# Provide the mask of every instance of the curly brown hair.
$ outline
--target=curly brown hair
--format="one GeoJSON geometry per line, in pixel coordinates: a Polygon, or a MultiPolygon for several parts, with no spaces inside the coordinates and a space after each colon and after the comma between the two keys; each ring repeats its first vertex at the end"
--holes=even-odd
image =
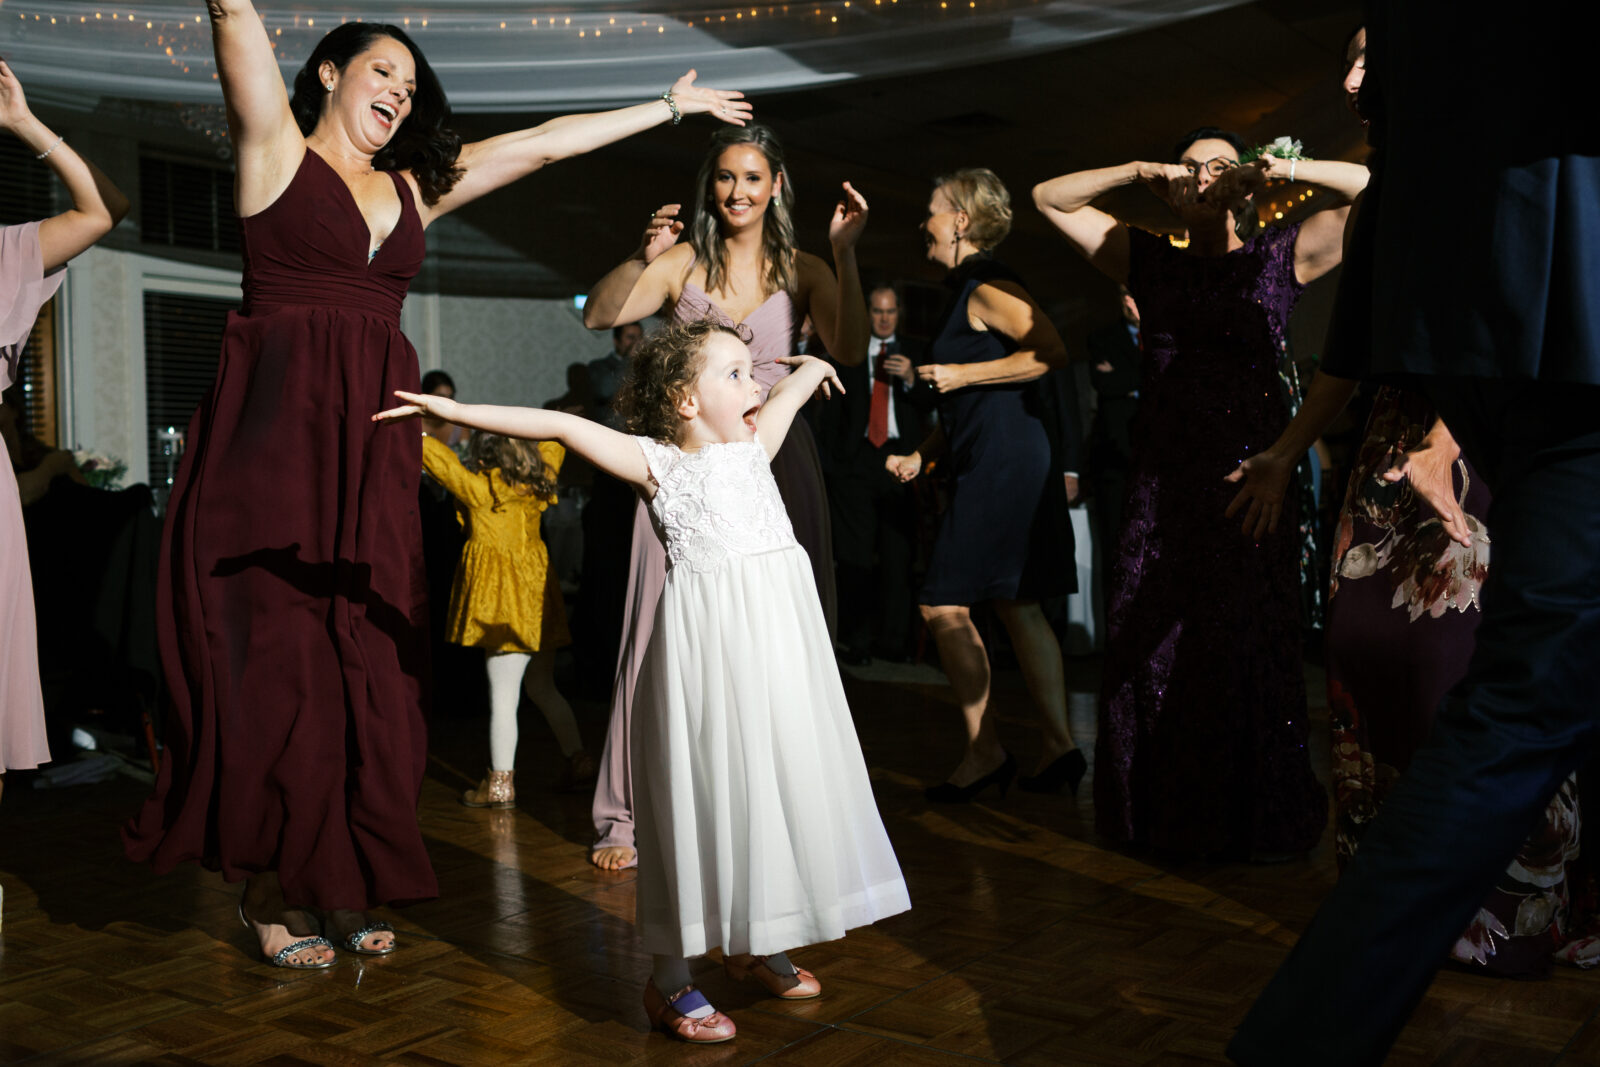
{"type": "Polygon", "coordinates": [[[678,443],[683,429],[683,421],[676,408],[692,388],[702,369],[702,353],[708,339],[720,332],[746,341],[738,329],[710,320],[670,323],[641,340],[631,354],[628,372],[615,401],[617,410],[623,415],[631,432],[669,443],[678,443]]]}
{"type": "MultiPolygon", "coordinates": [[[[519,495],[534,496],[553,502],[557,494],[556,474],[545,462],[536,441],[508,437],[483,431],[474,431],[469,439],[465,466],[472,471],[486,474],[498,468],[502,477],[519,495]]],[[[501,504],[497,497],[492,507],[497,510],[501,504]]],[[[495,493],[490,479],[491,497],[495,493]]]]}

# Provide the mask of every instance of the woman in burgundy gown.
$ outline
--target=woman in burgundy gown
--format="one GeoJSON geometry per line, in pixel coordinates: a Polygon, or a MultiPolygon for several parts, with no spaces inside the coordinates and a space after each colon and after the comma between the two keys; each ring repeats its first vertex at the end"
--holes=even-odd
{"type": "Polygon", "coordinates": [[[1250,551],[1240,552],[1238,527],[1223,514],[1233,490],[1224,480],[1244,457],[1269,446],[1290,419],[1279,378],[1289,314],[1304,285],[1338,265],[1347,205],[1366,183],[1364,167],[1328,161],[1297,161],[1298,178],[1317,185],[1325,209],[1294,226],[1261,231],[1251,196],[1267,178],[1289,178],[1289,162],[1271,157],[1240,167],[1238,139],[1208,127],[1182,139],[1170,164],[1134,163],[1059,177],[1035,189],[1035,200],[1047,217],[1097,268],[1128,287],[1141,308],[1144,364],[1124,525],[1109,576],[1108,633],[1095,762],[1096,825],[1105,836],[1184,853],[1265,857],[1307,851],[1325,825],[1327,796],[1310,767],[1300,638],[1298,544],[1288,531],[1260,538],[1250,551]],[[1189,232],[1186,248],[1122,224],[1088,203],[1112,187],[1147,182],[1175,208],[1189,232]]]}
{"type": "Polygon", "coordinates": [[[574,116],[465,146],[447,129],[448,107],[436,77],[401,29],[370,23],[346,23],[323,38],[295,81],[293,101],[285,93],[271,40],[248,0],[212,0],[213,40],[238,163],[235,197],[243,235],[244,305],[228,321],[215,384],[192,421],[164,532],[158,611],[162,663],[173,698],[168,750],[154,793],[124,832],[128,854],[163,871],[190,859],[247,882],[240,913],[258,934],[264,958],[280,966],[319,967],[334,961],[310,908],[326,912],[323,930],[341,947],[366,954],[392,951],[393,930],[366,914],[371,907],[429,898],[438,891],[415,816],[426,755],[421,679],[426,669],[425,581],[416,501],[422,449],[415,430],[370,422],[396,390],[418,388],[418,357],[399,329],[401,302],[424,256],[423,229],[439,216],[554,161],[574,156],[689,112],[742,121],[749,111],[736,94],[696,88],[690,73],[654,102],[602,114],[574,116]]]}
{"type": "MultiPolygon", "coordinates": [[[[16,137],[62,181],[73,203],[69,209],[47,219],[0,227],[0,391],[9,389],[18,378],[21,355],[41,307],[53,297],[63,278],[63,265],[108,233],[127,212],[128,201],[110,181],[32,114],[15,73],[0,59],[0,129],[16,137]]],[[[50,760],[45,734],[44,705],[37,658],[36,617],[19,488],[8,452],[0,476],[0,788],[7,769],[31,769],[50,760]]]]}
{"type": "MultiPolygon", "coordinates": [[[[795,249],[793,223],[794,194],[779,141],[770,129],[759,124],[715,133],[697,180],[695,208],[686,245],[675,243],[685,227],[677,218],[682,205],[668,204],[655,213],[635,254],[596,283],[585,306],[585,324],[597,329],[640,320],[669,306],[675,320],[708,318],[748,328],[758,376],[769,387],[791,369],[771,360],[794,353],[800,324],[809,314],[829,354],[849,366],[866,359],[867,317],[854,250],[867,218],[866,201],[846,183],[828,230],[838,276],[818,257],[795,249]]],[[[590,859],[606,870],[635,864],[633,808],[628,743],[633,690],[665,579],[665,552],[641,500],[636,507],[623,632],[609,726],[592,811],[596,837],[590,859]]],[[[819,456],[809,426],[798,419],[772,465],[799,543],[809,554],[830,635],[835,631],[835,596],[830,522],[819,456]]]]}

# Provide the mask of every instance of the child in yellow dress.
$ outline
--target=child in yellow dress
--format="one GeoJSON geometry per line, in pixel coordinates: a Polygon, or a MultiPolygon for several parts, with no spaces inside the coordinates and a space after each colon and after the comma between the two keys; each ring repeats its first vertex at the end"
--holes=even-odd
{"type": "Polygon", "coordinates": [[[592,785],[597,767],[583,747],[572,709],[553,684],[554,650],[571,642],[558,582],[549,579],[548,553],[539,531],[542,512],[556,502],[555,483],[566,450],[555,441],[534,442],[480,432],[472,435],[464,464],[447,445],[431,436],[424,436],[424,469],[455,497],[468,537],[455,573],[445,636],[454,644],[485,649],[491,703],[490,764],[485,780],[463,794],[462,803],[470,807],[509,808],[515,803],[513,779],[520,691],[524,691],[543,714],[567,760],[561,783],[565,790],[592,785]]]}

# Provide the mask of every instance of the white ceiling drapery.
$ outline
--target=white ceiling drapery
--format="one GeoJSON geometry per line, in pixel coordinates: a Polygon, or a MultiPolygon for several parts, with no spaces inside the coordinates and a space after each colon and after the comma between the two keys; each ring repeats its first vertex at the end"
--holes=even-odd
{"type": "MultiPolygon", "coordinates": [[[[390,0],[349,0],[345,3],[299,3],[261,8],[286,78],[291,79],[322,34],[344,19],[401,24],[423,49],[458,112],[556,111],[611,106],[655,95],[690,66],[698,69],[703,84],[740,87],[748,92],[787,90],[966,65],[1069,47],[1234,6],[1244,0],[1117,0],[1085,4],[1067,0],[835,0],[730,6],[660,0],[641,5],[624,2],[498,3],[488,0],[440,0],[412,6],[390,0]]],[[[85,2],[81,0],[0,0],[0,48],[34,99],[62,106],[91,109],[104,97],[214,104],[221,102],[203,3],[85,2]]]]}

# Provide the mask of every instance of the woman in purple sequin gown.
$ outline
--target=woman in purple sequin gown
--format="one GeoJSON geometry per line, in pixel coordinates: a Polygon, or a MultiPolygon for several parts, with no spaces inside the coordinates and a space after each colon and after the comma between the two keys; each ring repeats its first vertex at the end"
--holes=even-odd
{"type": "Polygon", "coordinates": [[[1287,319],[1305,284],[1336,266],[1347,205],[1366,183],[1363,167],[1326,162],[1317,181],[1322,209],[1300,224],[1260,232],[1251,197],[1267,178],[1288,178],[1289,162],[1271,157],[1240,167],[1238,138],[1206,127],[1180,141],[1173,164],[1137,163],[1063,176],[1034,190],[1039,207],[1091,263],[1130,289],[1142,312],[1144,367],[1124,523],[1109,570],[1108,632],[1095,763],[1096,825],[1107,837],[1187,854],[1265,857],[1303,852],[1315,844],[1326,822],[1327,794],[1311,771],[1301,650],[1296,519],[1241,551],[1238,526],[1223,515],[1234,490],[1224,479],[1244,458],[1274,442],[1290,415],[1277,370],[1285,355],[1287,319]],[[1175,208],[1188,230],[1187,247],[1126,226],[1088,203],[1114,186],[1144,181],[1175,208]]]}
{"type": "MultiPolygon", "coordinates": [[[[790,371],[773,359],[795,353],[800,323],[809,315],[828,353],[849,366],[866,359],[867,316],[855,258],[855,245],[866,222],[866,201],[846,182],[828,231],[837,275],[818,257],[795,249],[793,223],[794,193],[777,137],[760,124],[715,133],[700,172],[687,244],[675,243],[686,226],[678,220],[681,204],[665,204],[651,217],[638,251],[595,285],[585,306],[585,324],[596,330],[639,320],[668,308],[674,320],[709,318],[747,329],[757,376],[768,388],[790,371]]],[[[665,555],[642,501],[636,508],[622,642],[613,689],[611,717],[593,804],[595,839],[590,858],[603,869],[619,869],[636,863],[628,738],[634,685],[665,579],[665,555]]],[[[835,595],[830,522],[819,457],[808,425],[798,419],[772,465],[798,541],[809,555],[830,635],[835,631],[835,595]]]]}

